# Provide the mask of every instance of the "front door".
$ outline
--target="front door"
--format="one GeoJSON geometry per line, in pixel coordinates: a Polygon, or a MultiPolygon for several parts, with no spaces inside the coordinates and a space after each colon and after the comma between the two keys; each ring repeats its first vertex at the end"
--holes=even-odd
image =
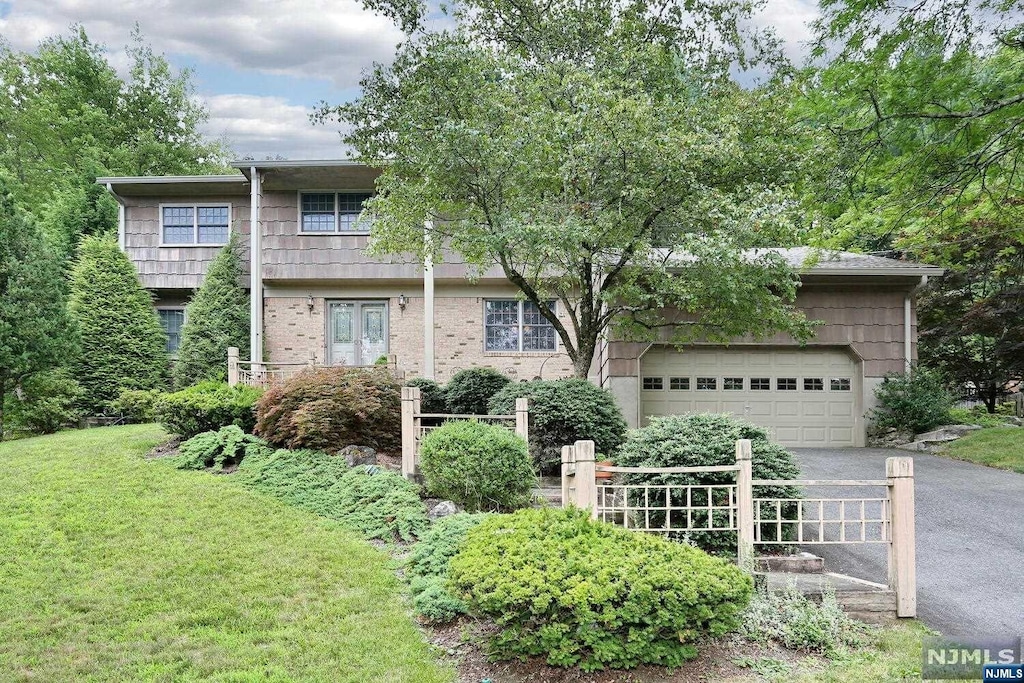
{"type": "Polygon", "coordinates": [[[328,359],[331,364],[343,364],[353,366],[372,365],[379,357],[388,354],[387,314],[387,306],[385,302],[375,301],[334,301],[328,303],[328,359]]]}

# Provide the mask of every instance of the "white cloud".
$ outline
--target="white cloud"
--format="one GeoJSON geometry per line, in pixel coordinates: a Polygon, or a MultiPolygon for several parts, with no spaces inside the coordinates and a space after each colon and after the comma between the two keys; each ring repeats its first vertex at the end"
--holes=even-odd
{"type": "Polygon", "coordinates": [[[815,0],[768,0],[763,9],[753,20],[759,26],[772,27],[783,42],[787,56],[799,64],[807,54],[806,46],[812,37],[810,25],[820,14],[815,0]]]}
{"type": "Polygon", "coordinates": [[[210,113],[210,119],[204,127],[204,133],[213,138],[226,138],[237,156],[251,156],[257,159],[279,155],[292,159],[323,159],[344,157],[346,149],[342,146],[337,128],[326,126],[313,126],[308,119],[310,111],[305,107],[288,103],[285,97],[236,94],[223,94],[204,98],[210,113]]]}

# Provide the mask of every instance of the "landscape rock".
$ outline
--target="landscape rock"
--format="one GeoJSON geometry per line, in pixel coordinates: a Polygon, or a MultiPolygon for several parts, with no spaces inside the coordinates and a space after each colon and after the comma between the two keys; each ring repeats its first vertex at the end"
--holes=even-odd
{"type": "Polygon", "coordinates": [[[377,465],[377,454],[375,450],[369,447],[356,445],[350,445],[339,451],[338,456],[344,458],[346,462],[350,467],[362,465],[377,465]]]}
{"type": "Polygon", "coordinates": [[[895,428],[888,428],[878,431],[873,431],[869,432],[867,446],[875,448],[895,448],[912,440],[913,436],[911,433],[902,431],[895,428]]]}
{"type": "Polygon", "coordinates": [[[428,507],[427,514],[428,518],[432,521],[455,514],[462,512],[461,508],[453,502],[448,500],[441,500],[428,507]]]}

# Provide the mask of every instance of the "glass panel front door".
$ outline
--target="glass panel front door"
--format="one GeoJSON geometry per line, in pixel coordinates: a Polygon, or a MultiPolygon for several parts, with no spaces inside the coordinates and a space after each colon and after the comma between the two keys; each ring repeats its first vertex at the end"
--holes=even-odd
{"type": "Polygon", "coordinates": [[[328,304],[329,317],[328,324],[328,355],[330,364],[361,365],[371,365],[382,355],[386,355],[388,351],[387,318],[387,308],[384,302],[335,301],[328,304]]]}

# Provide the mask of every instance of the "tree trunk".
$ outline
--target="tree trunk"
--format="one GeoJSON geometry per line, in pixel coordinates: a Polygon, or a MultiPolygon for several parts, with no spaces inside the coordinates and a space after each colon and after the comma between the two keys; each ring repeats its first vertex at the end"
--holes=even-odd
{"type": "Polygon", "coordinates": [[[985,390],[983,399],[988,413],[991,414],[996,414],[996,404],[998,393],[998,387],[994,384],[985,390]]]}
{"type": "MultiPolygon", "coordinates": [[[[577,341],[577,352],[576,357],[573,362],[574,375],[576,378],[587,379],[596,353],[597,339],[589,339],[579,338],[577,341]]],[[[581,333],[580,337],[584,337],[581,333]]]]}

